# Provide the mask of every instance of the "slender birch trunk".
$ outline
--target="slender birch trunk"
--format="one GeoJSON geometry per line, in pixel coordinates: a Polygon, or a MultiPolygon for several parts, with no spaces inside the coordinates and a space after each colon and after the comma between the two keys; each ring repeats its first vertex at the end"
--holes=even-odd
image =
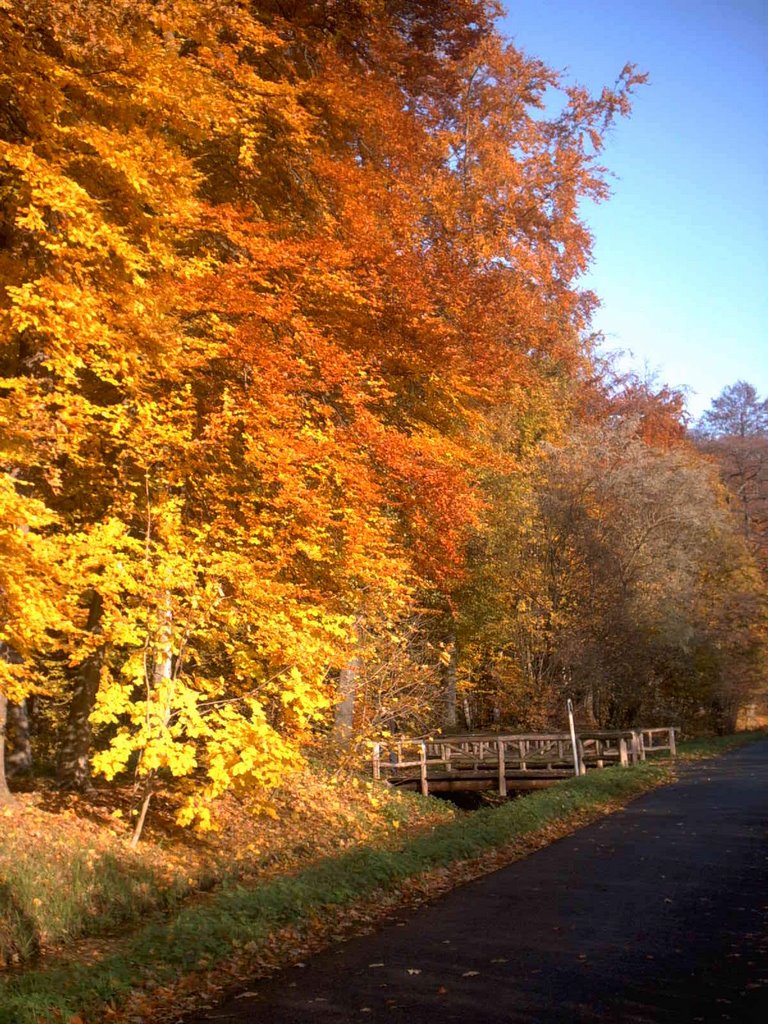
{"type": "Polygon", "coordinates": [[[336,707],[332,737],[335,744],[340,750],[349,746],[354,736],[354,724],[356,704],[363,667],[363,661],[360,653],[361,633],[359,625],[355,625],[356,649],[349,661],[339,673],[338,692],[340,700],[336,707]]]}
{"type": "Polygon", "coordinates": [[[359,655],[355,655],[339,673],[338,693],[341,699],[336,708],[333,732],[333,738],[336,745],[340,748],[347,747],[352,740],[354,733],[354,718],[356,701],[363,664],[362,660],[359,655]]]}

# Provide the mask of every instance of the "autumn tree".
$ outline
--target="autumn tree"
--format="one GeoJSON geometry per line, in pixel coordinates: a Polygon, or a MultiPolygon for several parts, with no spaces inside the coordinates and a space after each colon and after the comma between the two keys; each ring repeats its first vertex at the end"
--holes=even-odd
{"type": "Polygon", "coordinates": [[[5,65],[0,123],[2,383],[3,640],[21,661],[4,663],[2,693],[13,700],[56,687],[72,697],[59,764],[64,782],[88,785],[90,728],[97,729],[96,768],[108,776],[132,770],[144,785],[137,837],[157,778],[174,778],[183,801],[181,820],[207,820],[209,800],[235,784],[269,789],[300,757],[301,744],[325,728],[344,684],[351,719],[372,720],[356,694],[358,678],[369,695],[378,664],[393,664],[404,635],[410,664],[432,670],[460,644],[457,609],[488,527],[489,478],[527,469],[541,439],[557,439],[566,421],[560,404],[585,360],[582,339],[595,298],[578,290],[592,240],[578,213],[579,198],[608,194],[599,160],[604,132],[628,107],[638,74],[626,67],[616,88],[593,98],[499,38],[496,5],[482,0],[399,0],[394,4],[246,3],[205,0],[78,0],[66,5],[0,2],[0,29],[5,65]],[[414,609],[443,630],[414,636],[414,609]],[[555,116],[543,109],[553,90],[562,98],[555,116]],[[42,651],[58,660],[58,675],[46,670],[42,651]]]}
{"type": "Polygon", "coordinates": [[[754,386],[744,381],[737,381],[734,385],[728,386],[713,400],[709,409],[704,412],[698,426],[700,433],[709,438],[726,437],[750,438],[768,436],[768,399],[760,399],[754,386]]]}
{"type": "Polygon", "coordinates": [[[550,446],[536,476],[534,494],[506,494],[506,517],[497,519],[484,559],[486,583],[474,624],[472,672],[483,680],[486,703],[517,724],[540,726],[561,718],[565,697],[574,698],[587,722],[613,727],[669,716],[694,727],[733,725],[739,707],[748,700],[764,667],[764,591],[748,550],[731,523],[713,469],[688,447],[651,447],[637,435],[638,421],[633,418],[580,428],[559,446],[550,446]]]}
{"type": "MultiPolygon", "coordinates": [[[[85,3],[62,9],[34,3],[2,11],[5,52],[14,56],[2,157],[4,161],[6,460],[11,508],[34,494],[56,522],[57,536],[70,571],[70,621],[58,638],[76,676],[73,712],[83,737],[97,668],[101,703],[124,710],[138,682],[150,697],[137,713],[144,724],[120,750],[127,756],[152,742],[168,751],[153,756],[172,771],[191,768],[196,755],[174,762],[170,723],[189,694],[176,680],[191,621],[206,620],[209,641],[216,632],[210,609],[228,604],[223,629],[230,636],[247,628],[231,612],[238,577],[265,584],[242,599],[255,618],[265,615],[265,601],[275,612],[273,640],[261,628],[257,651],[281,653],[276,673],[303,688],[293,696],[290,684],[273,695],[283,719],[313,691],[285,643],[295,628],[305,670],[322,679],[332,656],[311,646],[312,632],[331,630],[336,645],[346,632],[339,611],[324,617],[272,550],[266,573],[253,556],[260,542],[269,551],[271,532],[266,516],[250,534],[242,521],[226,556],[219,551],[235,524],[227,517],[243,486],[223,477],[242,441],[243,420],[231,416],[222,356],[232,328],[204,306],[190,304],[193,284],[208,289],[213,269],[225,259],[215,246],[235,245],[203,189],[205,155],[236,145],[231,162],[256,128],[251,97],[258,89],[252,58],[242,63],[239,80],[228,73],[242,51],[258,56],[274,37],[235,5],[175,4],[162,11],[151,5],[85,3]],[[216,493],[225,499],[202,524],[195,510],[216,493]]],[[[301,122],[286,86],[273,88],[275,117],[288,134],[301,135],[301,122]]],[[[297,409],[265,464],[284,476],[297,420],[312,435],[297,409]]],[[[36,604],[20,612],[47,636],[51,623],[36,604]]],[[[75,782],[86,779],[82,753],[61,760],[76,767],[75,782]]],[[[25,687],[34,686],[34,662],[25,660],[25,687]]],[[[260,415],[275,422],[281,411],[266,403],[260,415]]],[[[114,714],[100,705],[101,722],[113,722],[114,714]]],[[[292,502],[283,493],[272,514],[292,502]]],[[[264,714],[247,709],[246,725],[264,714]]],[[[307,558],[297,546],[287,560],[307,558]]],[[[278,735],[264,720],[262,736],[278,735]]],[[[11,578],[23,569],[19,560],[10,570],[11,578]]],[[[31,646],[13,645],[26,658],[31,646]]],[[[255,436],[271,436],[255,424],[255,436]]]]}
{"type": "Polygon", "coordinates": [[[755,552],[764,572],[768,572],[768,399],[761,400],[753,386],[742,380],[724,389],[701,418],[693,434],[700,448],[716,460],[730,496],[730,503],[742,533],[755,552]]]}

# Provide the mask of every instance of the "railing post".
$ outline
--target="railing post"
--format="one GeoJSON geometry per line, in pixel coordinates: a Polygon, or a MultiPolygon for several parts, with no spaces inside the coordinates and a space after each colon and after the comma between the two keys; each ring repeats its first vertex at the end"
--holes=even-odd
{"type": "Polygon", "coordinates": [[[622,736],[619,740],[619,752],[620,762],[621,766],[626,767],[628,766],[628,759],[627,744],[625,739],[622,736]]]}
{"type": "Polygon", "coordinates": [[[632,729],[632,760],[633,764],[638,764],[641,760],[645,760],[645,754],[641,730],[637,729],[632,729]]]}
{"type": "Polygon", "coordinates": [[[381,765],[380,760],[381,746],[378,742],[373,744],[373,778],[376,780],[380,780],[381,776],[381,765]]]}
{"type": "Polygon", "coordinates": [[[579,752],[577,744],[574,721],[572,700],[568,697],[567,704],[567,709],[572,747],[574,770],[575,777],[581,775],[579,760],[579,752]]]}
{"type": "Polygon", "coordinates": [[[499,795],[503,797],[507,796],[506,774],[505,765],[505,744],[503,740],[497,740],[498,758],[498,787],[499,795]]]}
{"type": "Polygon", "coordinates": [[[420,744],[420,773],[421,791],[422,795],[427,796],[429,792],[428,783],[426,749],[426,744],[422,741],[420,744]]]}
{"type": "Polygon", "coordinates": [[[675,728],[673,727],[669,729],[669,742],[670,756],[674,758],[676,755],[676,743],[675,728]]]}
{"type": "Polygon", "coordinates": [[[577,739],[578,760],[579,770],[579,775],[584,776],[587,774],[587,770],[585,760],[583,743],[581,739],[577,739]]]}

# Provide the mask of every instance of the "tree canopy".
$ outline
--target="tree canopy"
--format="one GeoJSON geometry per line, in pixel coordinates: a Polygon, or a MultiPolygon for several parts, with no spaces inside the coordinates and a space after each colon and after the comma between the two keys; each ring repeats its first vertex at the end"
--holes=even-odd
{"type": "MultiPolygon", "coordinates": [[[[554,622],[553,590],[580,591],[579,615],[594,616],[586,580],[639,557],[625,549],[656,500],[675,508],[674,478],[698,494],[708,543],[677,551],[668,533],[640,559],[623,611],[649,633],[662,627],[643,618],[667,566],[693,601],[724,537],[707,468],[666,449],[684,442],[676,393],[604,380],[588,339],[595,296],[580,287],[592,242],[578,203],[607,197],[602,140],[644,77],[628,64],[613,87],[594,97],[500,37],[491,0],[399,0],[389,3],[102,0],[0,2],[3,102],[0,106],[0,425],[0,644],[0,691],[5,701],[54,694],[48,727],[68,737],[59,768],[75,784],[87,784],[92,729],[96,729],[93,768],[109,777],[131,770],[145,781],[144,811],[157,779],[175,780],[182,821],[208,822],[210,800],[229,786],[252,785],[265,792],[329,729],[342,679],[351,685],[359,728],[437,719],[446,660],[457,659],[467,688],[478,687],[500,647],[487,630],[526,631],[532,613],[517,573],[532,575],[554,622]],[[575,520],[562,519],[560,471],[586,502],[575,520]],[[499,543],[511,531],[508,566],[501,590],[489,578],[499,543]],[[605,435],[632,412],[631,441],[620,458],[605,435]],[[408,683],[393,707],[392,665],[408,683]]],[[[621,719],[627,706],[591,703],[589,714],[621,719]]],[[[743,430],[752,430],[766,410],[753,402],[743,430]]],[[[534,679],[515,645],[515,673],[534,679]]]]}
{"type": "Polygon", "coordinates": [[[761,400],[754,386],[744,381],[739,381],[725,388],[712,402],[710,408],[701,416],[700,429],[706,437],[737,437],[741,438],[760,437],[768,437],[768,398],[761,400]]]}

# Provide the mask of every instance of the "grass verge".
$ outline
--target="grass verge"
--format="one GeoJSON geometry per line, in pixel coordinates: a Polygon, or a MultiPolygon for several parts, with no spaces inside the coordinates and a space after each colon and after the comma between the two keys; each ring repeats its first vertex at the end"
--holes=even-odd
{"type": "Polygon", "coordinates": [[[649,763],[630,769],[613,768],[578,779],[574,779],[495,808],[487,808],[435,827],[430,833],[412,838],[395,848],[365,846],[323,860],[291,876],[279,876],[260,885],[227,884],[204,901],[183,907],[172,920],[153,923],[128,937],[118,948],[92,963],[73,962],[24,972],[7,978],[0,989],[0,1024],[45,1024],[73,1019],[96,1021],[115,1014],[137,988],[171,995],[178,977],[213,970],[245,952],[254,958],[276,932],[351,907],[377,894],[392,893],[422,875],[469,861],[559,826],[559,834],[615,808],[672,777],[669,767],[649,763]]]}
{"type": "Polygon", "coordinates": [[[684,741],[678,744],[678,756],[685,760],[693,760],[716,756],[759,740],[768,739],[768,729],[757,729],[729,735],[709,737],[701,737],[684,741]]]}

